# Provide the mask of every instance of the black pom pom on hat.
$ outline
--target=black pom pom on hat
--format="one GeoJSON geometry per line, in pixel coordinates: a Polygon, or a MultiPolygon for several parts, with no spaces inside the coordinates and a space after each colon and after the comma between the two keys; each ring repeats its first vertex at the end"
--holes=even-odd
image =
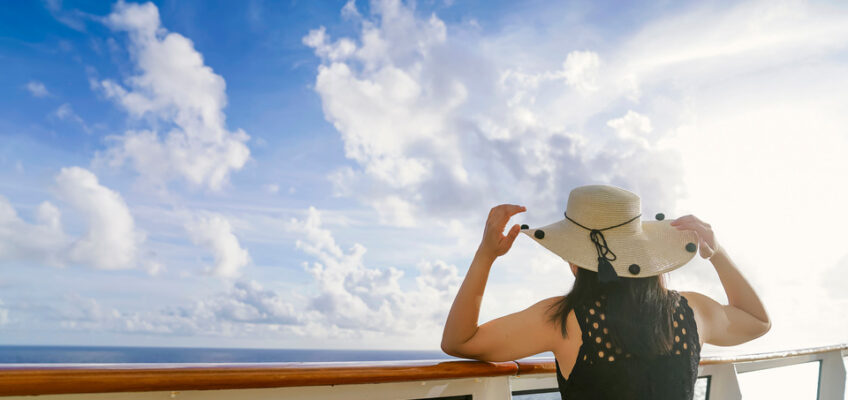
{"type": "Polygon", "coordinates": [[[603,257],[598,257],[598,278],[601,283],[608,283],[618,281],[619,278],[613,267],[607,258],[603,257]]]}

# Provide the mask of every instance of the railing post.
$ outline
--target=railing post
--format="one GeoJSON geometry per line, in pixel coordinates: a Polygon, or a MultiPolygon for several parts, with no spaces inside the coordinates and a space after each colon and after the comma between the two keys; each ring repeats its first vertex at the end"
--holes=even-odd
{"type": "Polygon", "coordinates": [[[715,366],[711,375],[709,393],[709,400],[741,400],[742,397],[737,377],[735,364],[730,363],[715,366]]]}
{"type": "Polygon", "coordinates": [[[846,369],[842,358],[841,351],[831,351],[822,355],[820,367],[818,393],[818,400],[840,400],[844,399],[846,378],[846,369]]]}

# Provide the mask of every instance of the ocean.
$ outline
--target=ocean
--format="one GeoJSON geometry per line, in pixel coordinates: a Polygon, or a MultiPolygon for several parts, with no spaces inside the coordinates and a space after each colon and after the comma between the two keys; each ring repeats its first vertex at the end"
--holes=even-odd
{"type": "Polygon", "coordinates": [[[66,346],[0,346],[0,363],[179,363],[229,363],[252,362],[310,362],[355,361],[423,360],[432,359],[457,359],[440,351],[394,350],[338,350],[316,349],[261,349],[225,348],[148,347],[66,346]]]}

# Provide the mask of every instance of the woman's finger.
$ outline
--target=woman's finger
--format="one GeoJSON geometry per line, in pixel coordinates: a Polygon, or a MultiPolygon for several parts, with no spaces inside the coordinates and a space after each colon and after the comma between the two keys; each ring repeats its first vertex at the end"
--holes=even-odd
{"type": "Polygon", "coordinates": [[[520,225],[516,224],[511,227],[511,228],[506,237],[507,249],[509,248],[517,237],[520,231],[520,225]]]}
{"type": "Polygon", "coordinates": [[[496,232],[502,235],[508,221],[512,216],[520,212],[526,211],[526,207],[512,204],[502,204],[495,207],[490,214],[490,222],[496,232]]]}
{"type": "Polygon", "coordinates": [[[504,213],[505,211],[507,217],[510,217],[520,212],[526,211],[526,207],[518,205],[508,204],[504,204],[500,206],[504,206],[504,213]]]}
{"type": "Polygon", "coordinates": [[[700,242],[700,254],[702,258],[707,259],[713,254],[714,250],[705,240],[701,239],[700,242]]]}
{"type": "Polygon", "coordinates": [[[675,226],[676,228],[686,230],[693,230],[698,234],[699,238],[703,240],[710,245],[710,249],[715,247],[715,234],[710,227],[698,222],[686,222],[675,226]]]}

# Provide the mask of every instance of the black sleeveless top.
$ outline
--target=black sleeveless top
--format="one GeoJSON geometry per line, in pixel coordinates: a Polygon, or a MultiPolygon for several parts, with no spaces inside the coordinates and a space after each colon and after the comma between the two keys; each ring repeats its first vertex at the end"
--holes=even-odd
{"type": "Polygon", "coordinates": [[[558,387],[563,399],[571,400],[590,399],[692,399],[697,376],[701,350],[694,315],[685,297],[672,290],[671,294],[679,299],[674,316],[674,344],[670,355],[661,355],[651,359],[641,359],[616,347],[606,340],[609,331],[606,322],[604,298],[600,298],[593,304],[578,305],[574,310],[582,332],[582,343],[574,366],[568,378],[563,377],[557,360],[556,365],[558,387]]]}

